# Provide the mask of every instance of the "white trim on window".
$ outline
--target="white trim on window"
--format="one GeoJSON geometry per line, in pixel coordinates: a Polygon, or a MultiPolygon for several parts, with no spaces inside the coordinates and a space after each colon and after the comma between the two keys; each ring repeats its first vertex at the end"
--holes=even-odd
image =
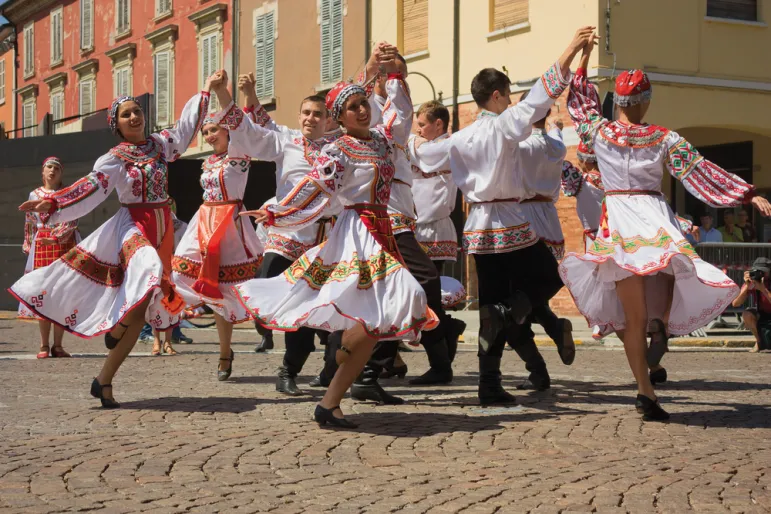
{"type": "Polygon", "coordinates": [[[115,0],[116,9],[115,12],[115,25],[116,35],[122,35],[128,33],[131,29],[131,0],[115,0]]]}
{"type": "Polygon", "coordinates": [[[158,17],[171,13],[172,9],[172,0],[155,0],[155,16],[158,17]]]}

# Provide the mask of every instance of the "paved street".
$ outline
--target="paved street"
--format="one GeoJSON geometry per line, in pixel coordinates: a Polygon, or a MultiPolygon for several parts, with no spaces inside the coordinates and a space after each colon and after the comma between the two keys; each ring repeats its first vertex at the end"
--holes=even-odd
{"type": "MultiPolygon", "coordinates": [[[[574,366],[564,367],[551,347],[542,348],[552,373],[553,389],[543,393],[517,392],[521,405],[509,409],[476,406],[476,358],[471,344],[458,355],[456,380],[451,387],[414,388],[397,379],[384,382],[391,391],[410,400],[405,406],[382,407],[345,400],[342,407],[361,427],[356,433],[321,430],[310,420],[312,407],[323,391],[314,389],[300,399],[283,397],[274,392],[274,370],[281,360],[282,342],[272,354],[253,354],[253,330],[236,330],[234,376],[228,383],[216,382],[216,333],[212,330],[188,331],[197,343],[177,346],[181,356],[149,358],[147,345],[139,345],[114,382],[124,409],[103,411],[87,391],[101,364],[102,342],[65,338],[65,347],[73,353],[88,354],[74,359],[37,361],[37,324],[5,320],[0,322],[0,511],[41,513],[78,511],[123,512],[462,512],[466,513],[651,512],[771,512],[771,394],[771,354],[752,355],[744,351],[673,351],[664,358],[673,382],[659,393],[673,420],[667,424],[643,424],[633,409],[634,389],[622,350],[581,347],[574,366]]],[[[504,369],[510,390],[526,375],[514,352],[506,352],[504,369]]],[[[404,355],[413,377],[428,366],[422,351],[404,355]]],[[[320,367],[322,354],[313,354],[299,383],[305,385],[320,367]]]]}

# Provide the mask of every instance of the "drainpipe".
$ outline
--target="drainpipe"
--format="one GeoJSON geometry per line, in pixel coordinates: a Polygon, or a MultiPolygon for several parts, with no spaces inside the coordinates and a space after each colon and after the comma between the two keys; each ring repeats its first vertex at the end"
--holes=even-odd
{"type": "Polygon", "coordinates": [[[18,126],[18,122],[17,117],[18,113],[17,104],[17,95],[16,91],[18,87],[18,70],[19,66],[17,62],[18,54],[17,38],[14,27],[13,56],[13,64],[14,68],[13,73],[13,96],[12,115],[13,125],[12,129],[14,138],[18,137],[18,134],[15,132],[18,126]]]}
{"type": "Polygon", "coordinates": [[[459,109],[458,105],[459,87],[459,38],[460,16],[460,0],[454,0],[453,5],[453,94],[452,100],[453,104],[452,117],[452,132],[457,132],[459,128],[459,109]]]}
{"type": "Polygon", "coordinates": [[[369,60],[371,52],[371,0],[366,0],[365,3],[365,52],[364,51],[365,59],[365,64],[369,60]]]}
{"type": "Polygon", "coordinates": [[[232,42],[233,70],[233,74],[231,79],[231,83],[233,88],[233,97],[236,98],[236,104],[238,103],[237,92],[237,85],[239,70],[239,48],[240,6],[238,0],[233,0],[232,42]]]}

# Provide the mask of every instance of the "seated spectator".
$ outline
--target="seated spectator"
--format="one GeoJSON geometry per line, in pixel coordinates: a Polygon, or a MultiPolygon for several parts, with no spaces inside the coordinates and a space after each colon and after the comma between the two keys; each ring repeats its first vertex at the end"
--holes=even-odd
{"type": "Polygon", "coordinates": [[[742,230],[735,224],[734,212],[730,211],[726,211],[724,214],[724,226],[718,229],[722,235],[723,242],[729,243],[744,242],[742,230]]]}
{"type": "Polygon", "coordinates": [[[744,273],[744,281],[739,296],[731,303],[735,307],[741,307],[749,296],[753,299],[752,306],[743,312],[743,321],[755,337],[756,343],[751,352],[757,352],[763,350],[771,350],[771,278],[771,259],[760,257],[754,261],[752,268],[744,273]]]}
{"type": "Polygon", "coordinates": [[[723,236],[713,225],[713,219],[710,213],[706,213],[701,216],[701,225],[699,228],[699,243],[719,243],[723,242],[723,236]]]}
{"type": "Polygon", "coordinates": [[[749,215],[747,211],[742,209],[738,212],[737,217],[737,221],[736,225],[740,228],[743,234],[743,238],[744,242],[757,242],[756,232],[749,219],[749,215]]]}

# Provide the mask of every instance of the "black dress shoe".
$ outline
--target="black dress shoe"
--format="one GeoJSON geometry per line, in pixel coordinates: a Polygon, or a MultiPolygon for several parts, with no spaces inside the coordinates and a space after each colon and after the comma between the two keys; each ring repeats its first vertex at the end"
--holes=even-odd
{"type": "Polygon", "coordinates": [[[458,343],[460,336],[464,334],[467,324],[462,320],[455,318],[450,318],[450,325],[447,330],[445,337],[448,349],[448,355],[450,362],[454,361],[457,351],[458,343]]]}
{"type": "Polygon", "coordinates": [[[497,405],[512,405],[516,404],[516,397],[507,392],[501,387],[492,388],[488,387],[484,388],[480,386],[478,397],[482,406],[497,405]]]}
{"type": "Polygon", "coordinates": [[[339,408],[339,406],[331,409],[327,409],[317,404],[314,413],[314,420],[321,426],[329,425],[336,428],[341,428],[354,429],[358,427],[358,425],[351,422],[344,418],[338,418],[334,416],[333,412],[339,408]]]}
{"type": "Polygon", "coordinates": [[[519,390],[527,390],[544,391],[550,389],[550,377],[547,370],[543,369],[542,371],[531,372],[529,375],[528,380],[516,387],[519,390]]]}
{"type": "Polygon", "coordinates": [[[401,379],[405,377],[408,371],[408,367],[405,363],[404,365],[392,367],[388,369],[384,369],[381,373],[379,377],[381,379],[387,379],[396,376],[401,379]]]}
{"type": "Polygon", "coordinates": [[[658,400],[653,400],[644,395],[638,394],[636,400],[636,409],[638,413],[642,414],[642,419],[645,421],[666,421],[670,419],[670,415],[660,407],[658,400]]]}
{"type": "Polygon", "coordinates": [[[273,335],[271,331],[264,335],[262,339],[256,346],[254,351],[258,353],[265,352],[268,350],[272,350],[274,347],[273,335]]]}
{"type": "Polygon", "coordinates": [[[101,385],[95,377],[91,385],[90,394],[94,397],[100,399],[102,407],[106,409],[112,409],[119,408],[120,404],[113,399],[105,398],[103,394],[103,389],[108,388],[112,388],[112,384],[101,385]]]}
{"type": "Polygon", "coordinates": [[[668,350],[668,341],[667,328],[663,321],[659,319],[653,319],[648,326],[650,331],[646,334],[650,339],[650,344],[646,356],[649,367],[655,367],[660,363],[664,355],[668,350]]]}
{"type": "Polygon", "coordinates": [[[308,383],[310,387],[320,388],[324,388],[328,387],[331,381],[326,379],[320,375],[318,375],[308,383]]]}
{"type": "Polygon", "coordinates": [[[555,342],[558,348],[558,353],[564,365],[571,365],[574,361],[576,353],[575,343],[572,334],[572,322],[564,318],[559,319],[560,331],[555,342]]]}
{"type": "Polygon", "coordinates": [[[420,376],[410,380],[409,385],[443,385],[450,384],[453,379],[453,374],[451,369],[445,372],[439,371],[433,368],[429,368],[427,372],[420,376]]]}
{"type": "Polygon", "coordinates": [[[298,396],[303,394],[302,390],[299,389],[296,383],[295,378],[290,375],[286,367],[283,366],[279,368],[276,386],[276,391],[293,396],[298,396]]]}
{"type": "MultiPolygon", "coordinates": [[[[111,350],[115,348],[125,334],[125,329],[120,338],[116,338],[112,336],[110,330],[104,334],[104,343],[107,349],[111,350]]],[[[126,329],[130,328],[129,327],[120,322],[118,324],[126,329]]]]}
{"type": "Polygon", "coordinates": [[[234,353],[232,349],[231,350],[229,359],[218,359],[221,361],[228,361],[230,364],[226,370],[220,370],[218,369],[217,373],[217,377],[218,381],[225,381],[231,376],[232,370],[232,363],[234,359],[234,353]]]}
{"type": "Polygon", "coordinates": [[[666,368],[660,368],[659,370],[653,371],[649,373],[649,377],[652,385],[660,384],[666,382],[668,378],[666,368]]]}
{"type": "Polygon", "coordinates": [[[366,384],[360,384],[354,383],[351,388],[351,398],[361,401],[373,401],[381,404],[392,405],[400,405],[405,403],[404,399],[392,395],[383,389],[377,382],[366,384]]]}

